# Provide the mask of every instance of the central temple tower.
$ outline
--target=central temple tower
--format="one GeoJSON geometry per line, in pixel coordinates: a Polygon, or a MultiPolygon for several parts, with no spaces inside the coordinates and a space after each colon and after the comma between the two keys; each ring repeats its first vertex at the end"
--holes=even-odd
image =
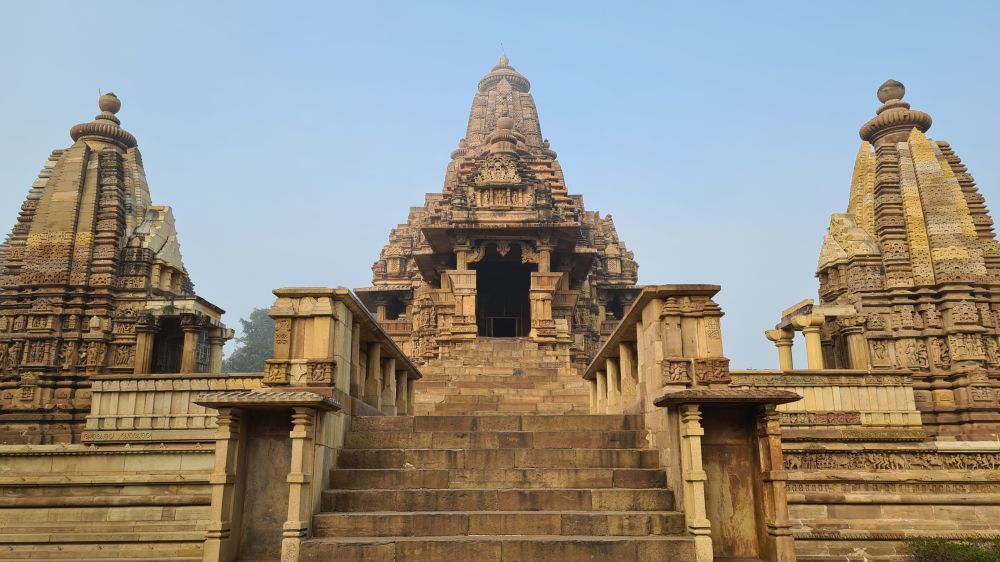
{"type": "Polygon", "coordinates": [[[638,292],[636,264],[631,253],[619,239],[611,217],[585,210],[582,197],[568,192],[556,154],[543,137],[529,83],[504,57],[480,82],[472,104],[466,136],[452,153],[442,192],[427,194],[424,206],[411,209],[407,222],[395,228],[373,269],[373,286],[357,292],[385,329],[415,361],[432,369],[436,362],[467,356],[494,343],[522,356],[524,349],[550,351],[567,370],[585,365],[601,337],[609,332],[638,292]]]}

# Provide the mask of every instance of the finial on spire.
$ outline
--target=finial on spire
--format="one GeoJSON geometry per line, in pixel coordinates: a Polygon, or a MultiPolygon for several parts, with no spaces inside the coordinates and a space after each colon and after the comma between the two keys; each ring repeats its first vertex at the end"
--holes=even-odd
{"type": "Polygon", "coordinates": [[[877,97],[882,104],[876,111],[876,116],[863,125],[859,132],[862,139],[874,144],[884,139],[888,142],[896,142],[907,137],[912,129],[916,128],[922,132],[926,132],[931,125],[933,119],[927,113],[911,109],[911,105],[902,99],[905,94],[905,86],[898,81],[891,79],[884,82],[877,90],[877,97]]]}
{"type": "Polygon", "coordinates": [[[897,80],[889,79],[884,82],[879,88],[877,92],[877,97],[882,103],[886,103],[892,100],[901,100],[905,94],[905,88],[903,84],[897,80]]]}
{"type": "Polygon", "coordinates": [[[505,67],[509,66],[509,59],[505,53],[499,57],[499,65],[505,67]]]}
{"type": "Polygon", "coordinates": [[[114,115],[121,109],[121,101],[114,93],[109,92],[99,97],[98,104],[101,112],[96,116],[92,122],[79,124],[71,128],[70,135],[74,142],[82,138],[88,138],[117,144],[123,148],[131,148],[137,146],[137,141],[133,135],[120,127],[120,120],[114,115]]]}
{"type": "Polygon", "coordinates": [[[99,99],[99,107],[101,111],[113,114],[115,114],[121,109],[121,102],[117,96],[112,92],[108,92],[108,93],[101,95],[99,99]]]}

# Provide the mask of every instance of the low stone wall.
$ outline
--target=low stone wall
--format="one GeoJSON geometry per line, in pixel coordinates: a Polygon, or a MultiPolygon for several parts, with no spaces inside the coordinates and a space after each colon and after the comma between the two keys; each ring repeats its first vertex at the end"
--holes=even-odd
{"type": "Polygon", "coordinates": [[[829,369],[782,371],[733,371],[731,385],[743,388],[774,388],[793,391],[803,396],[803,401],[778,406],[783,432],[783,463],[788,475],[787,495],[798,560],[854,562],[904,559],[906,540],[912,537],[966,538],[1000,536],[1000,441],[928,441],[914,399],[912,378],[908,371],[870,371],[829,369]]]}
{"type": "Polygon", "coordinates": [[[784,461],[788,474],[788,501],[799,560],[827,561],[898,560],[904,556],[905,539],[911,537],[963,538],[1000,536],[1000,442],[979,442],[865,443],[811,444],[789,443],[785,446],[784,461]]]}
{"type": "Polygon", "coordinates": [[[94,378],[92,406],[82,444],[62,445],[0,445],[0,560],[48,559],[75,560],[201,560],[211,498],[209,481],[214,463],[216,412],[193,403],[195,394],[212,390],[243,390],[259,388],[262,374],[217,374],[100,376],[94,378]]]}
{"type": "Polygon", "coordinates": [[[0,560],[47,559],[82,560],[108,559],[175,560],[201,560],[202,544],[209,513],[210,495],[208,479],[213,463],[213,445],[163,445],[98,446],[90,445],[0,445],[0,560]]]}

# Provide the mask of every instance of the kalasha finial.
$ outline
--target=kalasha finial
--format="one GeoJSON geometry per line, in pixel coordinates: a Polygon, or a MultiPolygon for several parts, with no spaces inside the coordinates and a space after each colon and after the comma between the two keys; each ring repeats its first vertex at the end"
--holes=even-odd
{"type": "Polygon", "coordinates": [[[115,115],[121,108],[121,102],[117,96],[112,92],[108,92],[108,93],[101,95],[99,99],[99,107],[102,112],[107,112],[115,115]]]}
{"type": "Polygon", "coordinates": [[[123,148],[132,148],[138,145],[133,135],[120,127],[120,120],[114,115],[121,109],[121,101],[114,93],[109,92],[100,96],[98,102],[101,113],[96,116],[92,122],[79,124],[71,128],[70,135],[74,142],[82,138],[98,140],[117,144],[123,148]]]}
{"type": "Polygon", "coordinates": [[[882,104],[876,111],[876,116],[864,124],[859,131],[860,136],[863,140],[874,143],[884,139],[889,142],[898,142],[905,139],[914,127],[922,132],[926,132],[932,124],[932,117],[924,112],[911,109],[911,105],[902,99],[905,94],[905,86],[898,81],[891,79],[886,81],[878,88],[877,97],[882,104]]]}
{"type": "Polygon", "coordinates": [[[505,55],[507,54],[502,54],[499,58],[499,65],[504,67],[509,66],[509,58],[505,55]]]}
{"type": "Polygon", "coordinates": [[[882,103],[886,103],[892,100],[901,100],[905,94],[905,88],[903,84],[897,80],[889,79],[884,82],[879,88],[877,92],[877,97],[882,103]]]}

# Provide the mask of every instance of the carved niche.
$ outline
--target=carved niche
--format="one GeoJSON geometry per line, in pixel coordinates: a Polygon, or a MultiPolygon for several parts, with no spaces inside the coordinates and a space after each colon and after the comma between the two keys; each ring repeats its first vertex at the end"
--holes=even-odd
{"type": "Polygon", "coordinates": [[[491,156],[480,168],[478,173],[474,180],[477,185],[515,185],[521,183],[521,178],[517,169],[517,163],[512,155],[502,154],[491,156]]]}

